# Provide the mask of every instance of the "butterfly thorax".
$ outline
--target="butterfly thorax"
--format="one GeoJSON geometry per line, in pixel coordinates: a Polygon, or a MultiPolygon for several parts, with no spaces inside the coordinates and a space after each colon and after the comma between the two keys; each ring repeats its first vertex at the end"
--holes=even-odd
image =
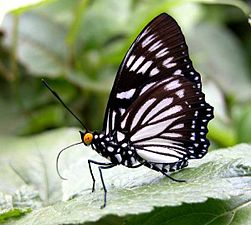
{"type": "Polygon", "coordinates": [[[94,132],[93,135],[93,140],[91,144],[91,146],[97,153],[106,158],[110,161],[115,164],[121,164],[128,167],[131,167],[138,163],[137,159],[137,155],[135,151],[134,147],[131,146],[129,141],[126,140],[118,142],[116,138],[116,135],[106,135],[104,132],[100,133],[94,132]]]}

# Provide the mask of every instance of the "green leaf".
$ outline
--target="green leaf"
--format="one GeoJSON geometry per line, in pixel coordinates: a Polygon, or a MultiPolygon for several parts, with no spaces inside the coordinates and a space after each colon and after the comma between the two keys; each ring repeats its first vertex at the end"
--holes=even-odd
{"type": "Polygon", "coordinates": [[[233,115],[235,123],[236,130],[237,136],[239,142],[251,142],[251,104],[247,104],[247,105],[235,107],[233,109],[233,115]]]}
{"type": "Polygon", "coordinates": [[[217,84],[224,90],[227,95],[234,96],[238,101],[243,101],[247,100],[251,98],[251,91],[250,87],[251,83],[249,77],[249,73],[248,68],[247,61],[240,45],[240,43],[232,33],[223,27],[215,24],[204,23],[193,28],[192,32],[188,34],[188,40],[192,55],[196,60],[196,68],[201,72],[202,76],[206,75],[217,81],[217,84]],[[236,74],[238,74],[238,79],[236,79],[236,74]]]}
{"type": "Polygon", "coordinates": [[[185,179],[187,183],[176,183],[164,177],[160,174],[145,167],[134,169],[118,166],[112,169],[104,171],[104,178],[108,191],[108,205],[104,210],[99,209],[103,202],[103,192],[97,169],[93,168],[97,183],[95,192],[91,193],[92,181],[89,172],[87,159],[101,161],[106,160],[89,148],[83,146],[77,146],[65,152],[60,159],[59,163],[60,173],[69,180],[61,182],[56,175],[55,164],[56,155],[63,147],[79,141],[78,132],[74,129],[63,129],[28,138],[0,138],[0,144],[0,148],[1,162],[0,176],[1,182],[0,191],[13,196],[13,190],[17,190],[22,185],[27,185],[38,191],[42,204],[48,206],[37,209],[30,207],[34,211],[22,218],[16,220],[15,224],[57,224],[82,223],[104,219],[110,215],[114,215],[118,220],[128,218],[129,215],[151,215],[156,207],[160,207],[160,211],[172,207],[178,207],[184,203],[188,204],[188,208],[194,204],[206,202],[209,198],[222,200],[222,204],[235,196],[239,197],[250,192],[251,178],[251,146],[242,144],[228,149],[216,150],[207,154],[202,160],[191,160],[189,167],[172,175],[178,179],[185,179]],[[65,201],[59,201],[61,197],[65,201]]]}
{"type": "Polygon", "coordinates": [[[205,3],[210,4],[216,4],[229,5],[234,6],[238,8],[243,11],[246,15],[249,15],[250,11],[250,8],[248,4],[240,0],[191,0],[191,2],[205,3]]]}
{"type": "Polygon", "coordinates": [[[231,120],[227,111],[227,105],[226,107],[225,97],[220,89],[215,83],[208,80],[205,80],[203,84],[203,91],[205,94],[206,101],[210,103],[214,108],[214,116],[215,116],[214,120],[210,122],[209,127],[209,132],[208,137],[221,146],[225,147],[234,145],[239,142],[237,142],[236,134],[234,128],[230,122],[231,120]]]}
{"type": "Polygon", "coordinates": [[[10,218],[17,217],[19,217],[27,213],[31,212],[31,208],[40,208],[41,206],[41,201],[39,200],[38,193],[28,186],[23,186],[19,189],[12,195],[0,193],[0,222],[4,221],[10,218]]]}
{"type": "MultiPolygon", "coordinates": [[[[3,199],[6,199],[7,195],[13,198],[20,192],[25,194],[31,197],[26,197],[23,199],[33,199],[35,192],[43,205],[48,205],[61,199],[61,184],[55,169],[55,161],[58,150],[73,142],[77,142],[73,135],[67,135],[70,134],[76,134],[76,130],[68,129],[66,130],[62,129],[54,133],[48,132],[44,134],[35,136],[28,138],[0,137],[0,190],[3,194],[3,199]]],[[[19,204],[21,210],[23,204],[19,204]]],[[[33,204],[31,204],[30,208],[34,208],[33,204]]],[[[28,206],[25,203],[25,208],[28,206]]],[[[22,197],[20,201],[23,202],[22,197]]]]}
{"type": "MultiPolygon", "coordinates": [[[[58,20],[57,19],[57,6],[60,7],[60,4],[53,4],[53,10],[48,10],[45,14],[44,10],[51,4],[44,4],[36,9],[25,12],[19,16],[17,37],[14,31],[16,21],[14,16],[10,14],[6,16],[3,22],[3,27],[6,31],[6,44],[9,48],[13,45],[12,40],[16,39],[18,44],[17,46],[16,53],[18,58],[27,68],[34,75],[55,77],[64,72],[65,68],[67,64],[68,50],[65,44],[66,30],[66,24],[58,20]]],[[[68,13],[64,11],[66,15],[68,13]]]]}
{"type": "Polygon", "coordinates": [[[234,197],[230,200],[226,201],[211,199],[208,200],[204,203],[192,204],[184,204],[178,207],[169,207],[155,208],[151,213],[147,213],[139,215],[129,217],[124,224],[127,225],[135,225],[139,224],[144,225],[156,224],[161,225],[185,225],[189,224],[198,225],[206,224],[215,225],[247,225],[251,220],[251,194],[250,192],[240,197],[234,197]]]}
{"type": "Polygon", "coordinates": [[[114,0],[107,0],[105,1],[99,0],[93,2],[89,9],[85,12],[82,26],[80,29],[79,37],[82,37],[82,41],[88,46],[95,46],[94,48],[96,49],[100,47],[111,38],[117,35],[120,35],[127,31],[128,27],[128,18],[130,14],[131,0],[118,1],[114,0]]]}

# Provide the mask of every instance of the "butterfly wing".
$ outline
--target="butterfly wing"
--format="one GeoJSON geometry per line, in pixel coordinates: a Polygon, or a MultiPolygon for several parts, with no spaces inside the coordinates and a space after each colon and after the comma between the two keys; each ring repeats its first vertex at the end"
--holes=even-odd
{"type": "Polygon", "coordinates": [[[170,16],[164,13],[163,13],[151,21],[138,36],[128,51],[123,60],[118,71],[108,102],[103,125],[103,129],[106,134],[110,134],[114,129],[120,125],[119,122],[122,116],[133,102],[139,97],[140,93],[151,85],[154,81],[157,82],[166,78],[174,76],[183,76],[196,85],[199,90],[201,89],[201,82],[199,74],[194,69],[188,55],[188,49],[183,35],[180,28],[174,19],[170,16]]]}
{"type": "Polygon", "coordinates": [[[142,90],[136,101],[130,106],[122,117],[120,123],[120,128],[119,132],[127,134],[128,140],[135,149],[137,153],[140,157],[148,162],[156,163],[169,164],[193,158],[202,158],[207,152],[209,142],[206,137],[207,131],[207,124],[213,117],[213,108],[205,102],[204,95],[196,85],[185,77],[179,76],[173,76],[157,82],[153,82],[153,85],[146,90],[142,90]]]}

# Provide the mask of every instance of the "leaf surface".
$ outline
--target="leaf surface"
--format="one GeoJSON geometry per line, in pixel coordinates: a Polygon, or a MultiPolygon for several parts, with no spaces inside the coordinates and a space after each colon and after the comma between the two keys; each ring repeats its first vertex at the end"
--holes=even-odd
{"type": "Polygon", "coordinates": [[[45,224],[84,223],[90,221],[97,221],[109,215],[126,218],[130,215],[135,215],[145,213],[152,213],[155,207],[165,208],[170,207],[178,207],[185,203],[189,205],[202,203],[210,199],[216,199],[223,203],[227,200],[239,197],[250,192],[251,180],[251,146],[243,144],[227,149],[216,150],[207,154],[203,159],[191,161],[188,168],[171,175],[178,179],[185,179],[187,183],[176,183],[156,172],[144,167],[136,169],[130,169],[120,166],[104,171],[104,178],[108,191],[108,205],[104,210],[99,209],[103,202],[103,192],[97,169],[93,168],[97,183],[95,192],[91,193],[92,182],[89,172],[87,161],[89,159],[104,161],[97,153],[81,145],[68,150],[60,159],[60,173],[69,180],[61,182],[56,175],[55,166],[55,158],[61,148],[78,141],[78,132],[74,129],[63,129],[28,138],[1,139],[0,144],[6,148],[0,150],[1,159],[9,164],[1,163],[2,169],[0,175],[1,181],[10,185],[1,185],[1,192],[12,194],[11,190],[19,189],[21,183],[31,186],[38,192],[42,203],[48,207],[35,208],[32,212],[19,220],[14,224],[45,224]],[[14,165],[15,171],[7,166],[14,165]],[[22,174],[22,180],[17,174],[22,174]],[[62,197],[66,201],[59,201],[62,197]],[[7,175],[12,172],[12,176],[7,175]]]}

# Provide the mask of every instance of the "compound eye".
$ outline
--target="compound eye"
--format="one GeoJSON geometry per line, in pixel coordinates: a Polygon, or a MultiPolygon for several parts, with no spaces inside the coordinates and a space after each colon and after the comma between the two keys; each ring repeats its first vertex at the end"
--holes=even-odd
{"type": "Polygon", "coordinates": [[[92,143],[93,138],[93,134],[91,133],[87,133],[84,135],[83,142],[84,140],[84,144],[88,145],[92,143]]]}

